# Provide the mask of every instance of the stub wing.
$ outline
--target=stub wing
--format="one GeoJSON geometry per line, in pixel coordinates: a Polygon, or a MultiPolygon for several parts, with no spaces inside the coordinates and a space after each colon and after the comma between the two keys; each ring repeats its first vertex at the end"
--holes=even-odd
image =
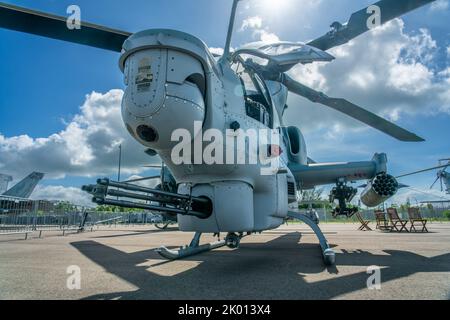
{"type": "Polygon", "coordinates": [[[370,180],[376,177],[377,174],[387,172],[387,155],[383,153],[377,154],[374,155],[371,161],[367,161],[338,163],[313,163],[309,161],[307,165],[303,164],[289,163],[288,167],[294,176],[299,187],[304,190],[311,189],[317,186],[332,184],[334,184],[340,181],[350,182],[364,180],[370,180]]]}

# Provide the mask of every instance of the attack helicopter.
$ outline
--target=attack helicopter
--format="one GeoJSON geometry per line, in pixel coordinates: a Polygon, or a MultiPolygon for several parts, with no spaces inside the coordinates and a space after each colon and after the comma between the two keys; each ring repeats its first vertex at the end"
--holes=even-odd
{"type": "Polygon", "coordinates": [[[440,192],[446,192],[446,194],[450,194],[450,174],[447,170],[450,166],[450,159],[439,159],[439,165],[431,168],[423,169],[413,172],[401,175],[396,177],[398,179],[409,176],[415,175],[426,172],[438,170],[436,174],[436,178],[432,184],[430,190],[434,188],[434,187],[439,180],[440,184],[440,192]]]}
{"type": "Polygon", "coordinates": [[[192,242],[178,251],[160,247],[157,252],[169,259],[178,259],[226,245],[236,249],[244,236],[279,227],[289,217],[302,220],[313,229],[319,240],[325,264],[335,264],[335,255],[317,224],[305,215],[289,211],[288,205],[298,201],[298,191],[335,183],[330,197],[340,202],[338,215],[352,215],[346,204],[357,192],[348,183],[352,181],[367,180],[367,185],[361,195],[361,202],[370,207],[375,207],[397,192],[397,180],[388,174],[386,153],[377,153],[370,161],[339,163],[316,163],[308,158],[305,139],[297,126],[284,126],[283,121],[288,94],[293,93],[316,103],[330,107],[401,141],[420,142],[422,138],[344,99],[331,97],[306,86],[290,77],[287,72],[297,65],[332,61],[336,58],[327,51],[404,14],[430,3],[435,0],[381,0],[352,14],[347,23],[334,22],[326,34],[307,43],[280,42],[274,43],[256,43],[231,51],[231,42],[238,3],[244,0],[234,0],[223,55],[215,57],[203,41],[182,31],[163,29],[150,29],[132,33],[83,22],[76,28],[68,28],[66,18],[11,5],[0,2],[0,27],[99,48],[120,53],[119,66],[124,76],[125,89],[122,104],[122,117],[125,127],[133,138],[161,158],[176,183],[176,187],[170,190],[144,187],[130,183],[99,179],[96,184],[84,186],[83,190],[91,193],[95,203],[152,210],[176,215],[180,231],[196,232],[192,242]],[[223,240],[203,245],[199,244],[202,233],[227,234],[223,240]],[[225,154],[227,161],[220,161],[225,154]]]}

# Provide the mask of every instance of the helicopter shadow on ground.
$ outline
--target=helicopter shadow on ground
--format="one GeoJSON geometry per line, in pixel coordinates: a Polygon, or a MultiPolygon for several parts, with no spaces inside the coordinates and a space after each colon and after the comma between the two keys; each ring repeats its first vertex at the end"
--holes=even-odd
{"type": "MultiPolygon", "coordinates": [[[[279,231],[267,231],[263,233],[269,235],[285,235],[286,233],[287,232],[279,231]]],[[[338,234],[337,232],[333,232],[327,231],[328,232],[323,231],[321,232],[325,235],[334,235],[338,234]]],[[[316,234],[312,231],[309,232],[307,231],[300,234],[305,235],[314,235],[316,234]]]]}
{"type": "MultiPolygon", "coordinates": [[[[243,243],[237,251],[217,250],[185,259],[199,264],[194,267],[170,276],[158,274],[152,270],[155,266],[141,265],[150,259],[162,259],[153,249],[130,253],[126,253],[94,241],[83,241],[71,243],[77,250],[110,273],[132,284],[138,288],[134,291],[99,294],[87,297],[87,299],[296,299],[330,299],[348,293],[366,288],[367,277],[366,268],[372,265],[383,266],[383,282],[402,278],[418,272],[450,272],[450,253],[430,258],[404,251],[388,250],[379,255],[363,251],[336,253],[337,266],[328,269],[324,266],[318,244],[300,243],[301,234],[296,232],[284,235],[265,243],[243,243]],[[362,272],[339,276],[338,270],[341,266],[358,266],[362,272]],[[317,274],[328,271],[328,279],[312,282],[306,279],[307,275],[317,274]]],[[[181,263],[161,260],[165,267],[170,268],[170,263],[181,263]]]]}
{"type": "MultiPolygon", "coordinates": [[[[134,231],[131,233],[120,234],[118,235],[116,234],[110,235],[99,236],[91,237],[96,239],[107,238],[114,238],[121,237],[134,236],[145,235],[149,234],[167,232],[173,231],[177,231],[180,230],[176,227],[169,227],[165,229],[158,229],[142,230],[138,230],[134,231]]],[[[122,230],[112,229],[112,231],[116,232],[122,230]]],[[[101,230],[104,231],[106,230],[101,230]]]]}

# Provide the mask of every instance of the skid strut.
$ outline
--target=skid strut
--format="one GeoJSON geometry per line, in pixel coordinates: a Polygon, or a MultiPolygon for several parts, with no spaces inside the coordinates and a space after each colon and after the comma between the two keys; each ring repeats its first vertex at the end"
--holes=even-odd
{"type": "Polygon", "coordinates": [[[322,250],[323,258],[326,265],[335,265],[335,253],[330,247],[323,233],[317,224],[307,216],[303,214],[292,212],[288,212],[288,216],[292,218],[300,220],[308,225],[314,232],[319,240],[320,245],[322,250]]]}
{"type": "Polygon", "coordinates": [[[226,245],[225,240],[219,241],[214,242],[202,245],[199,245],[200,238],[203,233],[196,232],[189,246],[182,247],[177,250],[172,250],[167,248],[163,246],[155,250],[160,254],[160,255],[167,259],[172,260],[182,259],[183,258],[201,253],[215,249],[226,245]]]}

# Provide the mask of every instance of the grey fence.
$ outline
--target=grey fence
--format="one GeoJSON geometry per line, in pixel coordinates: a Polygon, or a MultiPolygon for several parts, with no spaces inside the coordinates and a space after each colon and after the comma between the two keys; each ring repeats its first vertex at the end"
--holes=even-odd
{"type": "MultiPolygon", "coordinates": [[[[450,207],[420,207],[420,212],[423,218],[431,220],[436,219],[445,219],[444,212],[450,210],[450,207]]],[[[356,217],[352,217],[350,220],[344,217],[333,218],[331,211],[324,208],[320,208],[316,210],[319,216],[320,221],[332,221],[341,220],[344,222],[356,222],[358,221],[356,217]]],[[[364,219],[367,220],[376,221],[373,208],[360,211],[364,219]]],[[[400,217],[404,219],[408,219],[407,209],[403,209],[397,208],[398,213],[400,217]]],[[[304,209],[299,211],[305,211],[304,209]]]]}
{"type": "Polygon", "coordinates": [[[12,197],[0,196],[0,234],[23,233],[38,231],[67,230],[78,230],[84,221],[84,226],[87,228],[102,225],[134,225],[160,222],[161,217],[150,212],[139,211],[137,212],[100,212],[96,211],[92,208],[65,204],[60,202],[40,200],[32,200],[12,197]],[[87,213],[86,220],[84,214],[87,213]]]}
{"type": "MultiPolygon", "coordinates": [[[[88,213],[85,222],[86,228],[102,225],[116,226],[121,225],[133,225],[152,224],[161,222],[161,216],[148,211],[124,212],[98,212],[93,209],[80,206],[68,205],[62,205],[64,203],[41,200],[32,200],[19,198],[0,196],[0,234],[23,233],[38,231],[64,230],[78,230],[83,222],[85,212],[88,213]]],[[[450,207],[439,206],[421,206],[420,211],[422,216],[427,219],[444,219],[443,211],[450,210],[450,207]]],[[[353,222],[357,221],[356,217],[351,218],[350,220],[344,217],[335,219],[329,210],[324,208],[316,210],[322,222],[341,220],[344,222],[353,222]]],[[[361,212],[365,220],[375,220],[374,214],[374,210],[364,210],[361,212]]],[[[406,220],[408,216],[406,209],[398,209],[399,215],[406,220]]]]}

